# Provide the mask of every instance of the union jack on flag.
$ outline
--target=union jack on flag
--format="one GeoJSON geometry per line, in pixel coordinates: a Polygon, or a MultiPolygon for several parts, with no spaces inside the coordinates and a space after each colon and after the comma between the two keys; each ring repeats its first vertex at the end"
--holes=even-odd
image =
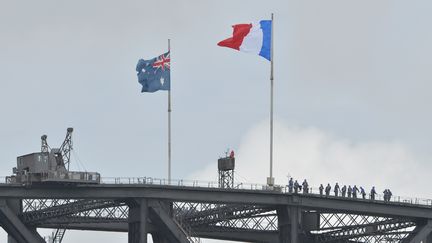
{"type": "Polygon", "coordinates": [[[138,78],[138,82],[143,86],[141,92],[154,92],[160,90],[170,90],[170,51],[159,56],[149,60],[140,59],[137,64],[136,69],[138,78]]]}
{"type": "Polygon", "coordinates": [[[153,63],[153,67],[157,69],[161,68],[163,72],[164,70],[165,72],[165,68],[170,69],[170,53],[168,52],[164,54],[163,54],[155,59],[157,59],[156,62],[153,63]]]}

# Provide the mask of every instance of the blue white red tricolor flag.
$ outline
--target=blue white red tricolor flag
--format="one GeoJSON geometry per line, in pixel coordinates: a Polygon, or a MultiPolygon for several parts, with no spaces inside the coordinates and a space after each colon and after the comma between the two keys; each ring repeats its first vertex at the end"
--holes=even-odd
{"type": "Polygon", "coordinates": [[[233,35],[232,37],[219,42],[218,45],[220,46],[232,48],[240,51],[245,52],[257,54],[271,61],[271,42],[272,20],[262,20],[256,24],[241,24],[233,25],[233,35]]]}

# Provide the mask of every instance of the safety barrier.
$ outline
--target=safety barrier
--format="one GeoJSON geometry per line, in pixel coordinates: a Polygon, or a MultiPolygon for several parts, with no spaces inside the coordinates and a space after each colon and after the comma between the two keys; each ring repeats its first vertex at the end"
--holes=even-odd
{"type": "MultiPolygon", "coordinates": [[[[148,177],[101,177],[101,183],[106,184],[137,184],[160,185],[166,186],[187,187],[214,188],[219,188],[218,182],[210,181],[193,180],[175,179],[167,180],[169,179],[164,179],[148,177]]],[[[232,188],[224,188],[224,190],[247,190],[274,191],[282,193],[289,193],[287,186],[275,185],[271,187],[265,184],[249,183],[238,183],[232,188]]],[[[416,205],[432,206],[432,199],[416,198],[394,195],[386,202],[394,203],[416,205]]],[[[358,200],[371,201],[369,193],[366,196],[364,200],[359,193],[356,198],[350,197],[346,197],[330,195],[329,196],[321,195],[320,196],[318,188],[310,187],[308,194],[316,196],[334,198],[341,198],[349,200],[358,200]]],[[[384,194],[376,194],[374,201],[384,201],[384,194]]],[[[302,191],[297,194],[304,194],[302,191]]]]}
{"type": "MultiPolygon", "coordinates": [[[[100,184],[140,184],[155,185],[179,187],[188,187],[211,188],[219,188],[218,182],[210,181],[175,179],[170,180],[166,179],[147,177],[100,177],[100,184]]],[[[432,207],[432,199],[409,197],[393,195],[388,201],[384,201],[384,194],[376,194],[374,201],[378,201],[392,203],[396,203],[406,205],[420,205],[432,207]]],[[[270,191],[282,193],[289,193],[287,186],[275,185],[271,187],[265,184],[249,183],[238,183],[232,188],[224,188],[224,190],[249,190],[270,191]]],[[[308,194],[321,197],[338,198],[342,198],[348,200],[356,200],[371,201],[369,193],[364,200],[359,193],[356,198],[350,197],[345,197],[330,195],[328,196],[319,194],[318,188],[313,187],[309,187],[309,191],[308,194]]],[[[1,184],[10,184],[9,177],[0,177],[1,184]]],[[[297,194],[305,194],[302,191],[297,194]]],[[[92,179],[97,178],[94,175],[92,179]]]]}

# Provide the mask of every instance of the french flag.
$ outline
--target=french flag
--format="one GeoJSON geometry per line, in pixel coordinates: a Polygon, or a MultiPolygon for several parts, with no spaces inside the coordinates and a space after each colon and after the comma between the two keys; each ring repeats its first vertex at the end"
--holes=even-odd
{"type": "Polygon", "coordinates": [[[245,52],[257,54],[271,61],[271,42],[272,20],[262,20],[257,24],[241,24],[233,25],[233,36],[218,43],[219,46],[232,48],[240,51],[245,52]]]}

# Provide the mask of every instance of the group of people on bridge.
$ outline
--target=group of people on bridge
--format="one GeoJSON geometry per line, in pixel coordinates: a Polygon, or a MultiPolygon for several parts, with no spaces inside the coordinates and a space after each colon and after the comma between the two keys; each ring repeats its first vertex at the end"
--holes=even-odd
{"type": "MultiPolygon", "coordinates": [[[[334,196],[337,197],[346,197],[355,199],[361,196],[362,199],[366,199],[367,194],[364,188],[361,186],[357,187],[355,184],[353,187],[344,185],[341,188],[337,182],[333,188],[334,196]]],[[[305,178],[301,185],[297,180],[293,180],[291,177],[288,182],[288,193],[298,193],[303,190],[303,194],[308,194],[310,190],[309,184],[305,178]]],[[[329,182],[325,188],[321,183],[319,188],[319,194],[322,196],[330,196],[332,189],[332,187],[329,182]]],[[[385,189],[383,193],[384,193],[384,201],[391,201],[392,193],[389,189],[385,189]]],[[[369,198],[374,201],[377,194],[375,187],[373,186],[370,191],[369,198]]]]}

